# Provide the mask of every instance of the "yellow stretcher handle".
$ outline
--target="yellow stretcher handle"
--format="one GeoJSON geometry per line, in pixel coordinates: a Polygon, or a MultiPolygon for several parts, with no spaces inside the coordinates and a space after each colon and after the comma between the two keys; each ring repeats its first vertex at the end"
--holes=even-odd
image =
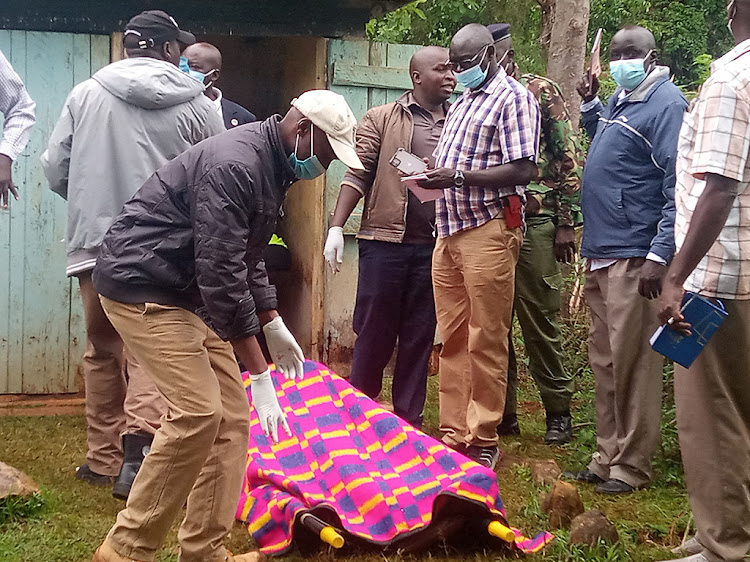
{"type": "Polygon", "coordinates": [[[515,543],[515,533],[509,528],[498,521],[491,521],[488,525],[488,530],[489,534],[498,538],[508,543],[513,544],[515,543]]]}
{"type": "Polygon", "coordinates": [[[319,535],[321,540],[326,543],[337,549],[341,549],[345,543],[344,538],[338,533],[334,527],[330,526],[326,526],[320,531],[319,535]]]}

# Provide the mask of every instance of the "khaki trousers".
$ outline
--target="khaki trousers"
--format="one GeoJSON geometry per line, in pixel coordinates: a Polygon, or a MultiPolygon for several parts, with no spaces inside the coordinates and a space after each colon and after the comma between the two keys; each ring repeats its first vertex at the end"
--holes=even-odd
{"type": "Polygon", "coordinates": [[[178,534],[181,562],[205,562],[223,560],[226,555],[223,541],[233,522],[247,460],[249,421],[249,404],[231,344],[223,341],[195,315],[181,308],[148,303],[134,305],[120,303],[101,297],[104,309],[132,353],[149,372],[166,401],[168,411],[136,478],[125,508],[107,537],[117,552],[124,557],[147,561],[153,561],[172,524],[187,500],[187,510],[178,534]]]}
{"type": "Polygon", "coordinates": [[[675,396],[679,437],[688,492],[699,540],[704,547],[703,554],[712,562],[739,562],[750,552],[750,301],[724,300],[729,315],[689,370],[675,366],[675,396]]]}
{"type": "Polygon", "coordinates": [[[84,312],[86,333],[86,349],[83,356],[82,367],[84,376],[87,431],[87,463],[94,472],[110,476],[118,476],[122,462],[121,434],[142,433],[153,435],[160,425],[160,418],[166,412],[166,407],[154,383],[136,360],[123,345],[121,338],[106,316],[91,280],[91,271],[78,276],[84,312]]]}
{"type": "Polygon", "coordinates": [[[602,479],[618,479],[634,487],[645,486],[652,478],[651,462],[660,442],[661,433],[660,429],[663,357],[651,349],[649,340],[659,324],[656,312],[657,300],[650,301],[637,293],[643,258],[620,260],[608,268],[586,272],[585,295],[591,314],[589,341],[589,359],[595,378],[597,449],[588,468],[602,479]]]}
{"type": "Polygon", "coordinates": [[[491,446],[497,443],[496,427],[502,418],[506,396],[508,353],[508,332],[511,325],[516,265],[523,238],[522,229],[508,229],[504,218],[500,216],[479,227],[437,240],[433,258],[432,274],[438,326],[443,342],[440,358],[440,428],[444,433],[443,441],[449,445],[468,445],[491,446]]]}

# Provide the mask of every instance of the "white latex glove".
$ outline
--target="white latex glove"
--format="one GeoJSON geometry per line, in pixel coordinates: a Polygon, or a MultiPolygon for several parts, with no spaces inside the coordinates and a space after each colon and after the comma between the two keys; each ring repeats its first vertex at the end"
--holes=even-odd
{"type": "Polygon", "coordinates": [[[279,426],[283,427],[287,435],[291,436],[291,432],[278,400],[271,376],[269,367],[265,372],[255,375],[250,374],[251,384],[252,403],[259,417],[260,423],[266,437],[271,436],[274,442],[278,442],[278,430],[279,426]]]}
{"type": "Polygon", "coordinates": [[[288,380],[303,379],[303,370],[304,356],[300,347],[294,337],[285,325],[281,317],[277,316],[268,323],[263,326],[263,330],[269,352],[278,372],[284,375],[288,380]]]}
{"type": "Polygon", "coordinates": [[[324,256],[334,274],[339,271],[339,264],[343,263],[344,244],[343,227],[333,226],[335,227],[330,227],[324,249],[324,256]]]}

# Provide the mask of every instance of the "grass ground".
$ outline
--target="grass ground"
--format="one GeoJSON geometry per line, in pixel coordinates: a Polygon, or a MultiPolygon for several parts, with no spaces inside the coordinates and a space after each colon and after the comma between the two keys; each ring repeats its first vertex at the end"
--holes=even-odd
{"type": "MultiPolygon", "coordinates": [[[[27,562],[75,562],[88,560],[110,527],[122,503],[112,497],[110,489],[91,487],[72,478],[75,467],[82,462],[85,454],[85,422],[81,416],[53,416],[44,418],[22,417],[0,418],[0,459],[28,473],[42,488],[42,506],[26,517],[19,517],[21,510],[0,506],[0,561],[27,562]]],[[[530,562],[554,561],[573,562],[593,560],[647,562],[670,558],[667,548],[679,544],[689,522],[690,512],[682,481],[669,380],[671,375],[667,369],[665,376],[664,436],[662,449],[656,461],[656,479],[651,487],[620,498],[598,497],[588,485],[580,488],[585,507],[601,509],[615,524],[620,534],[620,543],[611,547],[584,548],[568,544],[566,531],[557,533],[558,539],[541,554],[525,557],[530,562]]],[[[498,470],[500,486],[510,522],[530,535],[548,528],[547,516],[541,512],[539,496],[546,489],[532,484],[529,462],[533,460],[554,458],[563,469],[580,468],[587,462],[595,444],[592,376],[586,366],[584,342],[585,329],[579,324],[566,327],[566,363],[576,376],[578,390],[575,397],[576,441],[564,447],[548,447],[543,444],[544,418],[533,383],[521,373],[522,436],[504,439],[502,446],[506,455],[498,470]]],[[[322,550],[314,559],[351,562],[409,561],[413,558],[398,553],[391,555],[375,554],[344,558],[322,550]]],[[[437,549],[425,556],[446,562],[500,560],[496,553],[459,553],[437,549]]],[[[426,427],[433,435],[437,426],[437,382],[434,376],[431,380],[426,413],[426,427]]],[[[236,552],[252,549],[253,545],[242,525],[236,525],[227,545],[236,552]]],[[[176,561],[176,530],[175,529],[157,560],[176,561]]],[[[309,558],[293,552],[279,562],[298,562],[309,558]]]]}

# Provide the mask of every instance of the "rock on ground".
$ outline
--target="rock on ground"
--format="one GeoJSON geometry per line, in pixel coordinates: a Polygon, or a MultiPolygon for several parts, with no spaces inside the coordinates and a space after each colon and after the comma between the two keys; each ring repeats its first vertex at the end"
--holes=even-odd
{"type": "Polygon", "coordinates": [[[29,476],[7,464],[0,462],[0,500],[10,496],[19,496],[21,497],[30,496],[40,491],[38,486],[29,476]]]}
{"type": "Polygon", "coordinates": [[[551,492],[543,499],[542,506],[543,510],[550,516],[550,523],[553,528],[568,528],[575,517],[585,512],[582,500],[577,488],[572,484],[558,480],[554,482],[551,492]]]}
{"type": "Polygon", "coordinates": [[[531,470],[532,479],[536,485],[551,485],[561,476],[561,469],[555,461],[550,459],[548,460],[537,461],[532,463],[531,470]]]}
{"type": "Polygon", "coordinates": [[[601,540],[609,544],[615,544],[619,539],[619,535],[615,527],[599,509],[593,509],[578,516],[572,521],[570,539],[571,543],[590,545],[595,545],[601,540]]]}

